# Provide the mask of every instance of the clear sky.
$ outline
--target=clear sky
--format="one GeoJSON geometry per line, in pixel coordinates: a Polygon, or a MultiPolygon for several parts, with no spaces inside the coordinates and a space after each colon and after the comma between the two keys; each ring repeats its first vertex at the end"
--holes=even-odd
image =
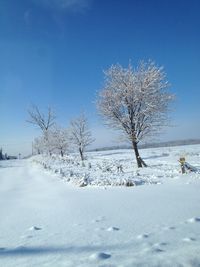
{"type": "Polygon", "coordinates": [[[33,103],[44,109],[49,105],[53,106],[56,112],[58,121],[62,126],[66,126],[71,118],[78,115],[81,110],[85,110],[91,127],[96,139],[95,146],[111,145],[112,133],[104,128],[101,119],[96,115],[95,100],[96,93],[103,85],[103,70],[108,68],[112,64],[119,63],[126,67],[130,58],[134,65],[141,59],[152,59],[159,65],[163,65],[167,74],[168,79],[171,84],[171,91],[177,95],[174,111],[171,115],[174,127],[167,129],[165,134],[160,136],[160,140],[169,140],[189,138],[200,138],[200,6],[200,0],[60,0],[0,0],[0,145],[9,153],[29,153],[31,149],[31,140],[40,133],[25,122],[27,118],[27,108],[33,103]]]}

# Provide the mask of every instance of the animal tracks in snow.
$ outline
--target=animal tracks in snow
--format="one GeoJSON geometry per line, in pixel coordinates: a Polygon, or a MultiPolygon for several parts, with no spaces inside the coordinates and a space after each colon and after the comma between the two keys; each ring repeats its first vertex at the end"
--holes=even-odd
{"type": "MultiPolygon", "coordinates": [[[[120,229],[120,228],[115,226],[112,226],[108,227],[98,227],[94,230],[97,230],[100,231],[98,230],[110,232],[119,231],[120,229]]],[[[103,222],[105,221],[105,217],[103,216],[101,217],[100,217],[92,221],[92,223],[98,223],[98,224],[103,222]]]]}
{"type": "Polygon", "coordinates": [[[41,227],[33,226],[28,229],[31,231],[38,231],[43,229],[41,227]]]}
{"type": "Polygon", "coordinates": [[[191,242],[196,241],[196,239],[192,237],[185,237],[187,238],[183,238],[182,241],[187,242],[191,242]]]}
{"type": "Polygon", "coordinates": [[[150,233],[144,233],[140,234],[135,237],[139,241],[138,245],[142,247],[142,251],[145,253],[163,253],[170,249],[173,247],[173,243],[176,247],[176,240],[179,242],[183,242],[184,243],[181,243],[186,245],[190,243],[197,242],[199,241],[199,236],[190,236],[191,231],[190,227],[196,227],[200,226],[200,217],[193,217],[183,221],[182,221],[176,225],[174,225],[162,227],[156,231],[150,233]],[[158,243],[154,242],[157,240],[163,240],[163,243],[162,241],[158,243]],[[173,238],[178,235],[178,240],[173,238]]]}
{"type": "Polygon", "coordinates": [[[174,226],[168,226],[170,227],[165,227],[162,229],[166,231],[169,230],[175,230],[177,228],[174,226]]]}
{"type": "Polygon", "coordinates": [[[32,226],[26,230],[29,232],[33,232],[33,234],[29,234],[25,233],[27,234],[21,236],[22,239],[30,239],[34,238],[34,232],[40,231],[43,229],[40,227],[36,226],[32,226]]]}
{"type": "Polygon", "coordinates": [[[156,247],[152,249],[152,252],[156,253],[160,253],[166,251],[158,247],[157,249],[156,247]]]}
{"type": "Polygon", "coordinates": [[[105,221],[105,217],[104,216],[100,216],[102,217],[98,217],[97,219],[92,220],[92,223],[99,223],[105,221]]]}
{"type": "Polygon", "coordinates": [[[118,231],[121,229],[117,227],[110,227],[105,230],[109,231],[107,232],[118,231]]]}
{"type": "Polygon", "coordinates": [[[137,239],[147,239],[149,236],[149,234],[141,234],[137,236],[137,239]]]}
{"type": "Polygon", "coordinates": [[[168,243],[166,242],[163,242],[159,243],[155,243],[154,246],[156,247],[160,247],[158,246],[164,247],[168,245],[168,243]]]}
{"type": "Polygon", "coordinates": [[[188,223],[196,223],[196,222],[200,223],[200,217],[194,217],[189,219],[185,222],[188,223]]]}
{"type": "Polygon", "coordinates": [[[111,254],[106,253],[102,252],[98,252],[100,253],[95,253],[90,256],[90,259],[93,260],[103,260],[107,259],[111,257],[111,254]]]}

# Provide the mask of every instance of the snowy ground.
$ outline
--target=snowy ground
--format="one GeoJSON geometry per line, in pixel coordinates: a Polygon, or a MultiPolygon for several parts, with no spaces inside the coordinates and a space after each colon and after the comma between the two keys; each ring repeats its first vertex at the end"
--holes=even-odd
{"type": "MultiPolygon", "coordinates": [[[[36,156],[30,161],[40,164],[44,169],[50,173],[55,173],[63,180],[79,186],[85,185],[94,186],[113,186],[126,185],[128,182],[134,185],[155,184],[163,183],[166,179],[178,177],[180,176],[180,165],[178,161],[181,157],[185,157],[188,162],[198,168],[200,173],[200,145],[187,146],[167,148],[158,148],[141,150],[142,157],[148,165],[150,167],[146,168],[138,169],[136,165],[134,153],[132,149],[122,150],[114,150],[99,152],[93,152],[87,153],[86,159],[83,164],[80,159],[79,155],[75,155],[71,154],[66,156],[63,158],[56,155],[51,156],[36,156]]],[[[199,174],[194,174],[189,177],[199,177],[199,174]]]]}
{"type": "MultiPolygon", "coordinates": [[[[200,265],[200,174],[180,174],[178,160],[180,156],[186,156],[186,161],[200,168],[200,145],[192,146],[141,150],[141,154],[150,167],[146,169],[137,171],[132,156],[132,151],[126,150],[89,153],[87,163],[91,162],[92,168],[77,166],[72,171],[81,175],[71,175],[69,183],[67,177],[58,173],[53,174],[56,168],[63,168],[59,160],[52,160],[52,169],[44,170],[43,166],[28,160],[5,161],[0,163],[0,212],[1,216],[0,227],[0,267],[19,267],[46,266],[50,267],[87,266],[111,267],[154,266],[191,266],[195,267],[200,265]],[[115,179],[125,179],[129,176],[145,181],[139,186],[128,187],[122,186],[107,186],[110,182],[116,185],[115,179]],[[86,173],[89,175],[90,183],[85,187],[78,187],[74,181],[86,173]],[[113,170],[109,171],[95,168],[99,163],[100,167],[104,162],[108,163],[113,162],[113,170]],[[99,184],[98,172],[105,179],[107,174],[108,180],[106,186],[91,186],[99,184]],[[122,163],[124,173],[119,173],[115,170],[116,160],[122,163]]],[[[72,169],[71,165],[67,168],[72,169]]]]}

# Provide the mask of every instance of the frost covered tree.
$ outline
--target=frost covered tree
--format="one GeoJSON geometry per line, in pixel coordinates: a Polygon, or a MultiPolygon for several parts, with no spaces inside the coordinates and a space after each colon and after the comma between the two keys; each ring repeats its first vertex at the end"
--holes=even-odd
{"type": "Polygon", "coordinates": [[[52,154],[53,150],[53,147],[51,138],[49,132],[48,133],[48,138],[47,140],[47,136],[43,134],[42,136],[35,138],[33,143],[33,147],[36,152],[36,154],[42,154],[47,153],[52,154]]]}
{"type": "Polygon", "coordinates": [[[166,79],[166,75],[162,67],[157,67],[152,61],[146,62],[141,61],[137,68],[133,69],[130,63],[127,68],[123,68],[120,64],[111,66],[105,73],[105,83],[104,88],[100,91],[97,103],[97,107],[100,113],[105,119],[106,124],[116,129],[120,130],[124,133],[126,138],[130,141],[135,152],[138,167],[147,166],[140,156],[138,149],[138,145],[139,141],[159,131],[161,127],[167,124],[168,119],[167,116],[169,104],[173,100],[173,95],[168,92],[169,85],[166,79]]]}
{"type": "Polygon", "coordinates": [[[45,150],[49,152],[50,154],[52,153],[52,149],[50,139],[50,130],[55,123],[55,115],[51,107],[48,107],[47,113],[46,115],[42,113],[36,105],[33,105],[31,109],[29,111],[28,109],[29,119],[26,121],[34,125],[42,131],[42,135],[43,135],[42,139],[39,141],[43,142],[40,144],[43,144],[43,149],[45,146],[45,150]]]}
{"type": "Polygon", "coordinates": [[[40,137],[38,137],[34,139],[33,144],[33,149],[35,150],[36,154],[40,154],[43,153],[43,145],[42,138],[40,137]]]}
{"type": "Polygon", "coordinates": [[[54,152],[58,153],[63,157],[69,147],[69,137],[68,130],[66,129],[64,129],[58,126],[55,126],[50,132],[52,147],[53,145],[54,152]]]}
{"type": "Polygon", "coordinates": [[[82,162],[84,159],[84,152],[87,146],[89,146],[94,140],[92,137],[91,131],[89,129],[88,123],[87,119],[84,114],[81,114],[80,116],[75,119],[71,121],[70,126],[69,132],[70,136],[70,140],[73,145],[78,149],[82,162]]]}

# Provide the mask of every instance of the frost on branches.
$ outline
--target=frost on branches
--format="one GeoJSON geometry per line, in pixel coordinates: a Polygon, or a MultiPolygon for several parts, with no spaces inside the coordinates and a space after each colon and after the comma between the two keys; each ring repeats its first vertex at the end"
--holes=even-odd
{"type": "Polygon", "coordinates": [[[173,95],[167,91],[169,85],[162,67],[157,67],[154,63],[149,61],[150,62],[140,62],[137,68],[133,69],[130,63],[127,68],[124,68],[120,65],[114,65],[105,72],[105,87],[100,91],[97,106],[100,113],[105,119],[107,124],[112,127],[121,130],[131,143],[135,153],[138,167],[146,166],[145,162],[142,159],[139,154],[138,147],[138,142],[154,133],[159,131],[161,127],[167,125],[167,116],[169,103],[173,100],[173,95]]]}
{"type": "Polygon", "coordinates": [[[52,129],[48,130],[44,136],[44,133],[41,137],[35,138],[33,145],[33,149],[34,148],[36,153],[39,154],[45,153],[48,154],[53,154],[51,153],[59,154],[63,157],[69,148],[69,142],[68,133],[67,129],[64,129],[58,126],[54,126],[52,129]]]}
{"type": "Polygon", "coordinates": [[[89,129],[87,119],[84,114],[81,114],[79,117],[71,121],[70,126],[70,131],[69,129],[70,135],[70,140],[73,145],[78,149],[82,162],[84,159],[84,152],[87,146],[89,146],[94,140],[92,137],[92,135],[89,129]]]}
{"type": "Polygon", "coordinates": [[[38,153],[48,152],[50,154],[52,153],[52,149],[50,137],[51,135],[50,131],[51,129],[55,124],[55,115],[50,106],[46,114],[41,113],[41,112],[38,107],[39,106],[33,105],[31,109],[29,111],[28,109],[29,119],[26,121],[34,125],[41,130],[42,134],[42,136],[38,138],[35,139],[34,142],[33,146],[37,152],[38,153]]]}
{"type": "Polygon", "coordinates": [[[69,143],[68,130],[66,129],[64,129],[58,126],[55,126],[51,132],[50,132],[54,153],[58,153],[59,154],[63,157],[65,153],[66,153],[69,148],[69,143]]]}

